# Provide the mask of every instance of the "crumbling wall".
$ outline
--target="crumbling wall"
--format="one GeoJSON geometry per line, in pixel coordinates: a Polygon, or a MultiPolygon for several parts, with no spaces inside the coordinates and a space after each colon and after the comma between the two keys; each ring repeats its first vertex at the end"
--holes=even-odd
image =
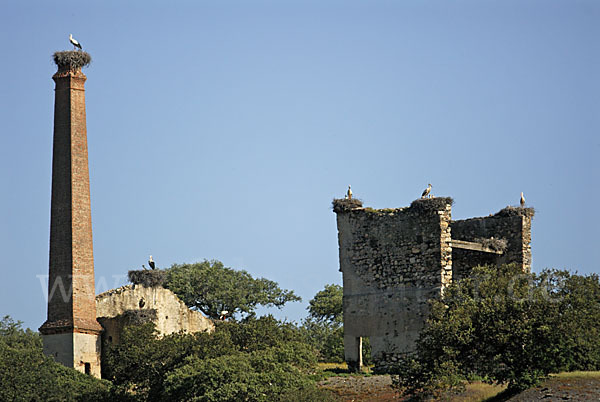
{"type": "Polygon", "coordinates": [[[340,269],[343,273],[344,332],[345,354],[346,360],[351,367],[360,366],[360,337],[369,337],[376,369],[382,371],[402,353],[412,350],[415,342],[428,314],[428,299],[438,296],[451,279],[452,257],[450,242],[451,198],[436,198],[418,200],[406,208],[376,210],[357,206],[343,208],[335,203],[346,202],[334,200],[334,210],[337,214],[338,235],[340,259],[340,269]]]}
{"type": "Polygon", "coordinates": [[[124,326],[132,323],[132,320],[151,321],[155,323],[157,331],[163,335],[181,331],[188,332],[210,331],[214,330],[214,325],[211,320],[205,317],[199,312],[191,310],[170,290],[160,287],[147,287],[139,285],[129,285],[110,290],[96,296],[96,305],[98,321],[104,326],[103,340],[118,343],[120,338],[120,334],[124,326]]]}
{"type": "Polygon", "coordinates": [[[499,255],[468,250],[458,249],[452,249],[453,276],[456,279],[461,279],[469,275],[471,269],[477,265],[512,263],[521,264],[523,271],[531,269],[531,221],[535,211],[531,208],[523,208],[507,207],[492,216],[451,221],[452,239],[476,242],[485,242],[493,244],[493,240],[503,241],[503,254],[499,255]]]}
{"type": "Polygon", "coordinates": [[[378,210],[363,207],[361,202],[356,200],[334,200],[333,208],[337,216],[340,268],[343,274],[344,347],[346,360],[351,368],[361,367],[361,337],[369,337],[376,371],[384,372],[396,363],[400,355],[412,351],[429,313],[428,300],[440,296],[444,288],[453,280],[468,276],[474,266],[486,264],[509,263],[521,264],[524,270],[529,270],[531,265],[531,220],[534,213],[533,209],[508,207],[488,217],[451,221],[452,198],[416,199],[410,207],[378,210]],[[451,247],[454,240],[457,247],[451,247]]]}

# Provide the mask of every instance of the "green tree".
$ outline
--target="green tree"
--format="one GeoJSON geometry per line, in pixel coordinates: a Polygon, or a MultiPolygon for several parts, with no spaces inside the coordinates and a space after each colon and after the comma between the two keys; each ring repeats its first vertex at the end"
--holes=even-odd
{"type": "MultiPolygon", "coordinates": [[[[221,355],[197,353],[187,358],[187,363],[169,375],[166,381],[166,394],[169,399],[185,400],[230,401],[246,400],[253,401],[269,401],[282,399],[284,394],[290,396],[307,392],[311,395],[319,395],[309,374],[314,371],[316,360],[314,350],[306,343],[296,327],[292,324],[279,322],[270,315],[256,319],[249,319],[242,323],[232,322],[218,322],[215,333],[200,335],[208,340],[219,334],[231,341],[228,347],[221,350],[221,355]]],[[[317,400],[323,399],[321,395],[317,400]]]]}
{"type": "Polygon", "coordinates": [[[320,362],[340,363],[344,362],[344,350],[343,327],[339,326],[336,327],[326,323],[318,322],[311,318],[307,318],[303,322],[301,327],[307,340],[318,352],[318,358],[320,362]]]}
{"type": "Polygon", "coordinates": [[[0,389],[0,401],[94,401],[109,400],[110,383],[95,378],[81,373],[73,369],[64,367],[42,353],[42,343],[39,334],[28,329],[22,329],[22,323],[6,316],[0,320],[0,377],[2,385],[0,389]]]}
{"type": "MultiPolygon", "coordinates": [[[[314,298],[310,300],[307,309],[309,313],[308,318],[303,321],[302,328],[310,342],[319,352],[319,360],[325,362],[334,362],[339,363],[344,362],[343,297],[343,290],[342,286],[333,284],[326,284],[323,289],[319,291],[315,294],[314,298]]],[[[363,361],[366,365],[371,364],[371,349],[368,337],[363,339],[363,361]]]]}
{"type": "Polygon", "coordinates": [[[141,401],[179,400],[230,401],[244,400],[251,401],[267,401],[280,399],[287,395],[302,393],[314,396],[319,395],[309,374],[314,371],[316,360],[314,351],[304,340],[299,331],[293,324],[279,322],[270,315],[256,319],[252,318],[241,322],[218,321],[213,333],[177,334],[158,337],[152,324],[126,327],[119,344],[109,346],[106,350],[106,372],[121,394],[127,394],[131,397],[141,401]]]}
{"type": "Polygon", "coordinates": [[[430,393],[460,385],[469,378],[478,377],[501,383],[507,383],[512,393],[536,384],[548,374],[565,370],[600,369],[600,284],[597,275],[583,276],[573,275],[565,271],[545,271],[540,274],[523,273],[517,264],[498,267],[479,267],[474,269],[471,276],[447,288],[442,299],[432,301],[430,317],[417,342],[416,353],[405,358],[398,367],[398,385],[414,395],[430,393]]]}
{"type": "Polygon", "coordinates": [[[320,322],[328,323],[335,326],[340,326],[343,322],[343,289],[340,285],[330,284],[326,284],[324,289],[316,293],[313,299],[310,299],[308,309],[310,318],[320,322]]]}
{"type": "Polygon", "coordinates": [[[323,290],[318,291],[315,295],[309,302],[307,309],[309,313],[308,318],[303,321],[302,328],[307,338],[313,347],[319,351],[319,360],[326,362],[335,362],[340,363],[344,361],[343,326],[343,310],[342,306],[343,294],[343,287],[333,284],[326,284],[323,290]]]}
{"type": "Polygon", "coordinates": [[[275,306],[280,308],[287,302],[302,300],[293,291],[281,289],[276,282],[263,278],[254,278],[247,272],[226,267],[219,261],[205,261],[199,263],[189,264],[175,264],[166,270],[167,274],[167,282],[166,287],[176,293],[188,306],[199,310],[209,317],[216,319],[220,317],[221,311],[228,311],[229,315],[238,314],[245,316],[252,315],[258,306],[275,306]]]}
{"type": "Polygon", "coordinates": [[[181,365],[196,345],[194,336],[176,333],[159,338],[152,322],[137,326],[129,326],[124,329],[118,344],[105,343],[103,353],[103,376],[115,385],[119,395],[133,394],[136,400],[153,401],[163,400],[163,384],[165,377],[168,373],[181,365]]]}

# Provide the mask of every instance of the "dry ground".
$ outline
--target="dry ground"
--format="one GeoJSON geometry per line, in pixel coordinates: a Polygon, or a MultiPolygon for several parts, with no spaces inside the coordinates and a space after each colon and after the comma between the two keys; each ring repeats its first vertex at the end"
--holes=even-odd
{"type": "MultiPolygon", "coordinates": [[[[515,402],[534,401],[600,401],[600,372],[575,372],[573,373],[562,373],[552,377],[541,385],[514,396],[509,396],[501,393],[505,387],[479,383],[469,384],[464,392],[456,394],[447,394],[439,400],[455,402],[468,402],[483,401],[492,402],[511,401],[515,402]]],[[[391,378],[387,375],[371,375],[368,371],[361,375],[340,374],[331,376],[320,382],[319,387],[327,390],[341,401],[401,401],[406,400],[391,387],[391,378]]],[[[321,368],[331,370],[330,366],[321,368]]]]}
{"type": "Polygon", "coordinates": [[[542,400],[547,402],[562,401],[600,401],[600,372],[573,372],[571,373],[563,373],[553,376],[540,386],[527,390],[520,394],[507,399],[496,398],[493,402],[506,400],[514,402],[535,401],[542,400]]]}

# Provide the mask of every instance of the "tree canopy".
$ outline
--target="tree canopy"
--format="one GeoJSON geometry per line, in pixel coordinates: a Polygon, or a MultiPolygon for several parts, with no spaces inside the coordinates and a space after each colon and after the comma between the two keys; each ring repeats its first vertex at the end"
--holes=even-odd
{"type": "Polygon", "coordinates": [[[565,271],[547,270],[539,274],[525,273],[516,264],[498,267],[479,267],[474,269],[471,276],[447,288],[442,299],[432,301],[430,317],[417,342],[416,354],[405,358],[397,368],[399,386],[415,395],[461,385],[467,379],[477,377],[500,383],[507,383],[512,393],[536,384],[549,373],[578,370],[598,370],[600,366],[600,287],[598,275],[580,276],[565,271]]]}
{"type": "Polygon", "coordinates": [[[41,338],[39,334],[28,329],[22,329],[22,322],[14,321],[10,316],[6,316],[0,320],[0,377],[2,385],[0,389],[0,401],[39,401],[88,401],[107,400],[110,387],[109,383],[81,373],[73,369],[66,368],[49,357],[43,355],[41,338]]]}
{"type": "Polygon", "coordinates": [[[315,295],[309,302],[307,309],[309,313],[308,317],[302,322],[302,327],[310,343],[319,353],[319,360],[325,362],[335,362],[340,363],[344,361],[343,317],[343,310],[342,306],[343,294],[343,287],[333,284],[326,284],[322,290],[318,291],[315,295]]]}
{"type": "Polygon", "coordinates": [[[336,325],[341,325],[343,321],[343,289],[340,285],[330,284],[326,284],[324,289],[316,293],[313,299],[310,300],[308,308],[309,316],[319,322],[324,322],[336,325]]]}
{"type": "Polygon", "coordinates": [[[313,371],[316,362],[314,350],[304,341],[297,328],[293,324],[279,322],[270,316],[251,318],[241,322],[217,321],[215,332],[188,334],[179,333],[158,337],[152,323],[126,328],[119,344],[106,346],[106,376],[116,385],[115,395],[130,395],[141,401],[185,400],[220,401],[325,400],[327,396],[317,390],[309,374],[313,371]],[[305,399],[299,399],[297,395],[305,395],[305,399]]]}
{"type": "Polygon", "coordinates": [[[175,264],[166,270],[167,274],[167,282],[166,287],[176,293],[189,307],[197,309],[213,319],[219,318],[221,311],[228,311],[230,315],[237,313],[244,316],[252,314],[258,306],[276,307],[281,308],[286,302],[302,300],[293,291],[280,288],[276,282],[263,278],[254,278],[247,272],[226,267],[219,261],[205,261],[199,263],[189,264],[175,264]]]}

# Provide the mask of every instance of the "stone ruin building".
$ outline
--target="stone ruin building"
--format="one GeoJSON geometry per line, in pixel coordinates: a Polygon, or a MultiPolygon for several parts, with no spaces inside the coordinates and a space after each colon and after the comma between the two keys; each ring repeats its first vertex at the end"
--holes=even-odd
{"type": "Polygon", "coordinates": [[[415,343],[428,315],[428,299],[439,297],[451,281],[467,276],[473,267],[486,264],[516,263],[521,265],[523,270],[531,270],[531,222],[534,211],[530,208],[507,207],[491,216],[452,221],[451,214],[452,199],[448,197],[416,199],[409,207],[389,209],[366,209],[358,199],[335,199],[332,206],[337,216],[340,267],[343,277],[343,303],[345,359],[351,369],[359,369],[362,365],[362,337],[369,337],[376,372],[383,372],[403,354],[414,350],[415,343]]]}
{"type": "Polygon", "coordinates": [[[104,329],[102,336],[103,342],[114,343],[119,343],[121,333],[125,326],[149,322],[154,322],[158,335],[165,335],[180,332],[189,333],[206,331],[211,333],[214,329],[214,325],[211,319],[207,318],[201,313],[190,309],[171,291],[161,286],[149,287],[135,284],[124,286],[104,292],[96,296],[97,319],[104,329]]]}
{"type": "Polygon", "coordinates": [[[87,78],[80,70],[92,60],[88,53],[80,51],[55,52],[54,60],[59,70],[52,77],[55,82],[55,96],[51,204],[48,304],[47,319],[39,329],[42,336],[44,354],[51,356],[58,362],[66,366],[97,377],[101,377],[101,360],[102,342],[118,342],[124,325],[151,321],[155,323],[159,333],[212,331],[215,325],[200,313],[191,310],[172,292],[159,286],[136,285],[123,287],[95,296],[95,287],[86,122],[85,93],[84,85],[87,78]]]}

